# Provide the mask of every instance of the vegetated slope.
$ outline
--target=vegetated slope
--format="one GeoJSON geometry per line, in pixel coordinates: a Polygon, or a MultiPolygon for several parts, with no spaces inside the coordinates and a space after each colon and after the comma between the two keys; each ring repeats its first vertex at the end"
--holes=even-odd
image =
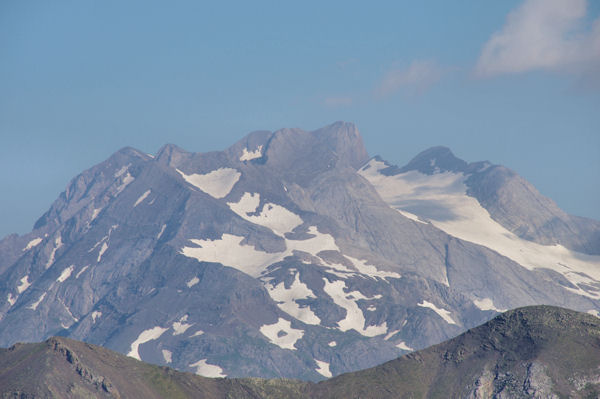
{"type": "Polygon", "coordinates": [[[561,308],[546,306],[531,306],[506,312],[488,322],[444,343],[406,355],[371,369],[342,375],[317,385],[313,390],[316,397],[339,398],[520,398],[598,397],[600,393],[600,321],[597,317],[561,308]]]}
{"type": "Polygon", "coordinates": [[[444,343],[406,355],[371,369],[345,374],[317,384],[292,380],[282,380],[206,378],[144,363],[100,347],[64,338],[52,338],[40,344],[20,344],[0,351],[0,392],[6,397],[49,398],[74,398],[79,397],[102,398],[298,398],[524,398],[597,397],[600,393],[600,319],[590,315],[550,306],[533,306],[509,311],[480,326],[444,343]]]}
{"type": "Polygon", "coordinates": [[[595,221],[581,220],[582,225],[549,229],[537,238],[528,233],[550,217],[536,197],[519,195],[519,214],[509,220],[500,215],[516,207],[507,195],[494,195],[498,186],[490,172],[501,168],[485,162],[465,163],[443,147],[427,150],[401,169],[368,156],[357,128],[349,123],[339,122],[312,132],[295,129],[253,132],[223,152],[191,153],[167,144],[154,156],[127,147],[77,176],[26,236],[11,235],[0,242],[0,347],[21,341],[36,342],[58,335],[97,344],[141,360],[207,376],[299,378],[316,381],[350,371],[367,368],[445,340],[487,320],[504,309],[536,304],[550,304],[588,312],[600,311],[600,256],[594,255],[595,221]],[[571,231],[580,241],[564,240],[571,231]],[[512,226],[515,218],[529,228],[512,226]]]}
{"type": "Polygon", "coordinates": [[[61,337],[52,337],[44,342],[31,344],[17,344],[8,349],[0,349],[0,397],[5,398],[26,398],[30,399],[45,398],[142,398],[146,399],[163,398],[241,398],[279,398],[294,397],[305,389],[307,383],[289,380],[247,380],[206,378],[189,373],[179,372],[167,367],[162,367],[139,361],[110,350],[97,346],[61,337]]]}

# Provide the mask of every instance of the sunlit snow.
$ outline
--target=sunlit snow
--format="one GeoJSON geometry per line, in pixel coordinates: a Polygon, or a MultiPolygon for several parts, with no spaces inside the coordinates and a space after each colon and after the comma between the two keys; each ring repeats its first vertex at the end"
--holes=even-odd
{"type": "Polygon", "coordinates": [[[309,289],[307,285],[300,281],[299,274],[296,272],[294,281],[289,288],[285,288],[284,281],[275,286],[268,284],[265,286],[271,297],[277,304],[280,309],[297,319],[307,324],[315,325],[319,325],[321,321],[308,306],[302,307],[295,301],[310,298],[315,298],[314,293],[309,289]]]}
{"type": "Polygon", "coordinates": [[[333,347],[335,347],[337,345],[336,341],[332,341],[328,343],[328,346],[333,347]]]}
{"type": "Polygon", "coordinates": [[[17,287],[17,292],[20,294],[26,290],[27,290],[27,288],[31,286],[31,283],[27,280],[29,280],[29,276],[27,275],[20,279],[20,283],[17,287]]]}
{"type": "Polygon", "coordinates": [[[32,310],[36,310],[39,305],[44,299],[46,297],[46,293],[43,293],[38,299],[37,301],[27,307],[27,308],[32,310]]]}
{"type": "Polygon", "coordinates": [[[434,304],[430,302],[424,300],[424,301],[416,305],[419,305],[417,306],[428,308],[432,310],[448,323],[458,325],[451,316],[451,312],[447,310],[440,308],[439,308],[434,304]]]}
{"type": "Polygon", "coordinates": [[[163,224],[161,227],[161,229],[158,234],[156,238],[157,240],[160,239],[165,230],[166,226],[166,224],[163,224]]]}
{"type": "Polygon", "coordinates": [[[16,303],[17,297],[13,297],[12,293],[9,293],[7,296],[7,300],[10,306],[12,306],[16,303]]]}
{"type": "Polygon", "coordinates": [[[130,350],[127,356],[132,357],[138,360],[142,360],[139,355],[138,349],[140,345],[145,343],[159,338],[168,328],[162,328],[156,325],[156,327],[146,330],[140,333],[138,337],[131,345],[130,350]]]}
{"type": "Polygon", "coordinates": [[[481,299],[477,299],[472,302],[480,309],[485,311],[488,310],[493,310],[499,312],[503,312],[507,310],[505,309],[500,309],[496,308],[494,304],[492,299],[488,298],[485,298],[481,299]]]}
{"type": "Polygon", "coordinates": [[[272,230],[277,234],[282,235],[287,232],[291,232],[294,228],[302,224],[303,220],[297,215],[282,206],[272,203],[265,203],[259,215],[247,215],[250,213],[255,213],[260,203],[260,193],[252,193],[245,192],[237,203],[232,202],[228,203],[229,207],[237,214],[241,217],[251,222],[268,228],[272,230]]]}
{"type": "Polygon", "coordinates": [[[71,275],[73,271],[75,266],[73,265],[71,265],[63,270],[61,274],[56,280],[57,282],[61,283],[68,279],[71,275]]]}
{"type": "Polygon", "coordinates": [[[80,276],[82,274],[88,269],[89,265],[84,266],[76,275],[75,277],[77,280],[80,276]]]}
{"type": "Polygon", "coordinates": [[[589,287],[589,283],[596,284],[600,281],[600,256],[583,254],[568,249],[561,245],[543,245],[520,238],[492,219],[487,210],[481,206],[477,199],[467,195],[465,181],[467,177],[460,173],[443,172],[432,175],[426,175],[416,171],[411,171],[393,176],[386,176],[378,172],[387,166],[380,161],[370,160],[368,168],[361,169],[359,173],[372,183],[381,197],[396,210],[412,213],[422,220],[430,221],[436,227],[455,237],[487,247],[503,255],[530,270],[539,269],[551,269],[561,274],[578,288],[563,287],[571,292],[600,300],[600,291],[589,287]]]}
{"type": "Polygon", "coordinates": [[[132,164],[129,164],[122,167],[114,174],[114,178],[118,178],[124,174],[128,169],[131,165],[132,164]]]}
{"type": "Polygon", "coordinates": [[[315,370],[320,374],[328,378],[332,377],[332,373],[330,371],[330,365],[328,362],[322,361],[315,359],[315,361],[318,367],[315,370]]]}
{"type": "Polygon", "coordinates": [[[103,255],[106,251],[108,248],[108,244],[105,242],[103,242],[98,254],[97,261],[98,262],[100,262],[103,255]]]}
{"type": "Polygon", "coordinates": [[[254,159],[256,159],[262,157],[262,150],[263,146],[259,145],[256,150],[252,151],[248,151],[247,147],[243,149],[243,152],[239,159],[241,161],[248,161],[254,159]]]}
{"type": "Polygon", "coordinates": [[[55,259],[56,251],[62,247],[63,246],[62,239],[61,235],[58,235],[54,242],[54,246],[45,267],[47,269],[54,263],[55,259]]]}
{"type": "Polygon", "coordinates": [[[127,171],[125,176],[121,179],[121,184],[117,187],[116,192],[117,195],[123,191],[129,184],[135,180],[135,178],[127,171]]]}
{"type": "Polygon", "coordinates": [[[269,253],[258,250],[252,246],[241,244],[245,237],[228,234],[224,234],[220,239],[213,240],[207,239],[190,239],[190,242],[200,247],[183,247],[180,252],[186,256],[194,258],[200,261],[214,262],[233,267],[253,277],[259,277],[266,267],[281,260],[297,251],[306,252],[315,256],[322,251],[329,250],[340,251],[331,235],[320,233],[315,226],[310,226],[307,233],[314,237],[304,240],[297,240],[285,239],[286,250],[282,252],[269,253]]]}
{"type": "Polygon", "coordinates": [[[194,324],[194,323],[189,324],[187,323],[186,322],[189,316],[185,315],[178,320],[180,321],[177,321],[172,324],[173,334],[174,336],[182,334],[194,324]]]}
{"type": "Polygon", "coordinates": [[[161,350],[164,359],[166,363],[171,363],[172,361],[172,352],[168,350],[164,349],[161,350]]]}
{"type": "Polygon", "coordinates": [[[199,283],[199,281],[200,281],[198,277],[194,277],[186,283],[187,287],[190,288],[199,283]]]}
{"type": "Polygon", "coordinates": [[[102,316],[102,312],[98,311],[93,311],[91,315],[92,317],[92,321],[95,323],[97,319],[101,317],[102,316]]]}
{"type": "Polygon", "coordinates": [[[384,338],[384,340],[388,340],[401,331],[399,330],[392,330],[394,331],[390,331],[384,338]]]}
{"type": "Polygon", "coordinates": [[[369,300],[374,298],[368,298],[358,291],[345,292],[346,285],[344,281],[339,280],[331,282],[325,278],[323,278],[325,284],[324,291],[331,297],[335,304],[346,310],[346,314],[345,318],[337,322],[339,329],[344,332],[353,329],[365,336],[372,337],[387,333],[387,324],[385,321],[380,325],[375,325],[365,326],[366,322],[364,315],[357,303],[358,300],[363,299],[369,300]]]}
{"type": "Polygon", "coordinates": [[[345,257],[352,261],[353,265],[358,269],[360,273],[373,277],[388,278],[386,277],[393,278],[401,278],[401,275],[397,273],[382,270],[378,270],[375,266],[367,264],[367,261],[358,259],[345,255],[345,257]]]}
{"type": "Polygon", "coordinates": [[[98,215],[102,209],[103,208],[94,208],[91,217],[91,221],[93,221],[98,215]]]}
{"type": "Polygon", "coordinates": [[[22,251],[26,251],[40,244],[43,240],[44,239],[37,237],[39,238],[35,238],[30,241],[22,251]]]}
{"type": "Polygon", "coordinates": [[[206,377],[215,378],[222,377],[226,377],[227,375],[223,373],[222,368],[217,365],[208,364],[206,359],[202,359],[197,362],[191,364],[188,366],[196,369],[195,374],[206,377]]]}
{"type": "Polygon", "coordinates": [[[215,198],[222,198],[227,196],[242,174],[235,169],[229,168],[219,168],[221,169],[214,170],[206,174],[194,174],[188,175],[178,169],[177,170],[184,179],[190,184],[209,194],[215,198]]]}
{"type": "Polygon", "coordinates": [[[414,349],[410,347],[403,341],[402,341],[394,346],[402,350],[410,351],[414,351],[414,349]]]}
{"type": "Polygon", "coordinates": [[[264,325],[260,327],[260,332],[269,339],[270,342],[282,348],[287,349],[296,350],[295,343],[304,336],[304,331],[300,329],[295,329],[291,327],[291,322],[280,317],[276,323],[269,325],[264,325]]]}
{"type": "Polygon", "coordinates": [[[133,206],[134,208],[146,199],[151,192],[151,190],[149,189],[140,196],[136,201],[133,206]]]}

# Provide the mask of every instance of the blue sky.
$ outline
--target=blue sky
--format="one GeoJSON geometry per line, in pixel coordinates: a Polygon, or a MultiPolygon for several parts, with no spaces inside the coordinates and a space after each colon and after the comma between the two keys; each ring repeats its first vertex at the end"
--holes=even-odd
{"type": "Polygon", "coordinates": [[[154,154],[164,143],[174,143],[190,151],[201,152],[224,149],[252,130],[298,127],[312,130],[341,119],[357,124],[369,152],[401,165],[432,145],[446,145],[466,161],[487,160],[513,168],[570,213],[600,219],[600,2],[574,0],[377,2],[366,6],[364,2],[262,2],[134,1],[88,0],[60,1],[8,0],[0,2],[0,207],[0,235],[27,232],[76,174],[105,159],[121,147],[131,146],[154,154]]]}

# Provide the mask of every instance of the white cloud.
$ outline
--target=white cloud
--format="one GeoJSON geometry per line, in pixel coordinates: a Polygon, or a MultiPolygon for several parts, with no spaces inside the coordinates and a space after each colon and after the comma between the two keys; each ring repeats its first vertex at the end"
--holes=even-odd
{"type": "Polygon", "coordinates": [[[383,97],[393,94],[401,90],[406,90],[413,94],[421,94],[439,80],[442,75],[442,70],[434,61],[420,60],[414,60],[408,67],[390,70],[384,77],[376,90],[376,94],[383,97]]]}
{"type": "Polygon", "coordinates": [[[548,70],[586,75],[596,74],[600,63],[600,17],[588,25],[586,18],[586,0],[524,0],[526,1],[508,15],[504,26],[489,39],[483,48],[475,69],[476,76],[485,77],[504,74],[521,73],[534,70],[548,70]]]}

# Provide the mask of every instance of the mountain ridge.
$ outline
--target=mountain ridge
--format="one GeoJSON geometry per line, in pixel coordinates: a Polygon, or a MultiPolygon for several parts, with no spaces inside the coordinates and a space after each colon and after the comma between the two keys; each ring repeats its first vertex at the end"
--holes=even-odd
{"type": "MultiPolygon", "coordinates": [[[[191,153],[167,144],[155,157],[127,148],[75,177],[30,234],[0,240],[0,344],[7,345],[23,339],[38,341],[53,335],[63,335],[96,344],[155,363],[195,372],[200,361],[207,365],[202,371],[233,376],[319,378],[373,366],[396,356],[446,340],[484,321],[503,309],[545,303],[598,313],[600,280],[595,270],[599,259],[555,246],[539,244],[516,235],[496,220],[468,191],[468,180],[493,168],[482,164],[472,175],[439,170],[430,175],[414,170],[393,174],[381,172],[391,165],[375,158],[369,159],[356,126],[340,122],[309,133],[298,129],[253,132],[222,152],[191,153]]],[[[583,229],[582,237],[593,236],[594,226],[587,224],[589,232],[583,229]]]]}
{"type": "Polygon", "coordinates": [[[373,368],[345,374],[317,383],[280,379],[273,380],[253,379],[207,378],[141,362],[101,347],[65,338],[54,337],[38,344],[16,344],[8,349],[0,349],[0,388],[5,395],[24,395],[33,399],[40,397],[122,397],[171,398],[175,397],[236,398],[359,398],[408,397],[439,398],[458,397],[466,398],[501,397],[589,397],[600,394],[600,321],[597,317],[551,306],[533,306],[509,311],[448,341],[404,356],[373,368]]]}

